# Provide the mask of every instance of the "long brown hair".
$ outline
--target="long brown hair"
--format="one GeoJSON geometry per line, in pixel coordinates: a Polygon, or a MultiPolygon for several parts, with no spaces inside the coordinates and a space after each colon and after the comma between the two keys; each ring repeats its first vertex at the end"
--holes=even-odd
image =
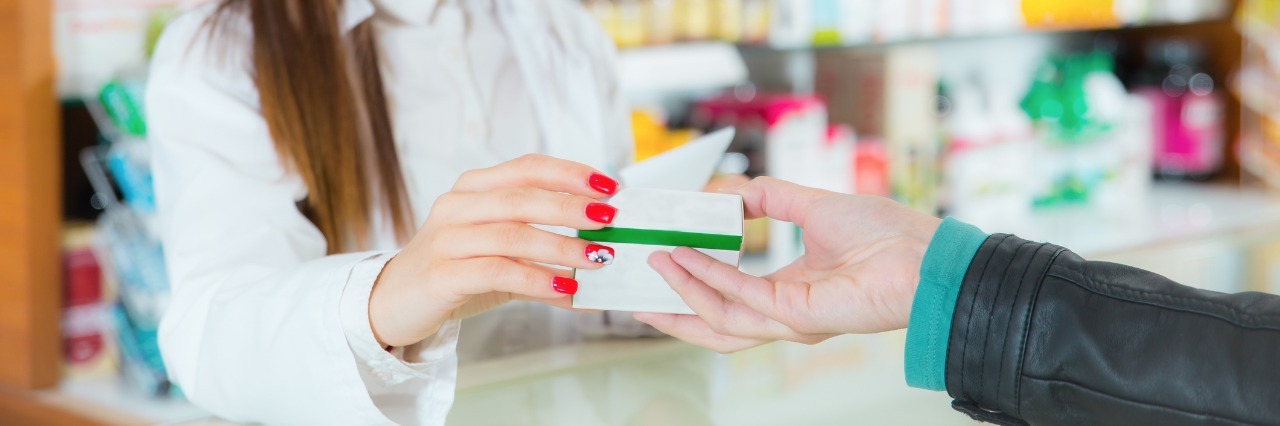
{"type": "Polygon", "coordinates": [[[288,171],[299,176],[308,189],[307,199],[299,206],[326,238],[330,254],[352,247],[363,249],[368,246],[373,215],[381,211],[386,213],[398,238],[404,239],[412,230],[411,215],[391,128],[391,122],[379,67],[378,47],[369,20],[344,34],[340,24],[342,0],[222,0],[209,23],[214,37],[232,21],[231,16],[248,16],[252,30],[252,62],[260,106],[276,150],[288,171]]]}

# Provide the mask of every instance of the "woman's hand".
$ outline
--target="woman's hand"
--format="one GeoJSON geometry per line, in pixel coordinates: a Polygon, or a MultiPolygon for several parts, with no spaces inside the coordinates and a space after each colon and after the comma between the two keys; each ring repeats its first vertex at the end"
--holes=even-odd
{"type": "Polygon", "coordinates": [[[922,258],[941,220],[879,197],[837,194],[769,178],[758,178],[743,186],[727,191],[742,194],[748,217],[769,217],[801,226],[806,253],[793,263],[765,277],[752,277],[689,248],[678,248],[670,254],[657,252],[648,261],[699,315],[635,314],[635,318],[681,339],[722,352],[732,352],[779,339],[814,344],[835,335],[847,333],[871,333],[903,328],[907,325],[922,258]]]}
{"type": "Polygon", "coordinates": [[[571,268],[594,269],[606,266],[596,254],[613,249],[535,228],[529,224],[560,226],[586,230],[599,229],[612,221],[617,209],[596,200],[616,192],[617,182],[585,165],[540,155],[528,155],[493,167],[465,172],[457,181],[451,191],[437,198],[428,217],[414,237],[385,267],[376,282],[370,298],[369,320],[379,343],[398,347],[416,343],[435,333],[445,320],[462,318],[488,310],[515,298],[539,301],[566,308],[572,304],[569,296],[577,292],[577,282],[571,278],[573,271],[545,265],[557,265],[571,268]]]}

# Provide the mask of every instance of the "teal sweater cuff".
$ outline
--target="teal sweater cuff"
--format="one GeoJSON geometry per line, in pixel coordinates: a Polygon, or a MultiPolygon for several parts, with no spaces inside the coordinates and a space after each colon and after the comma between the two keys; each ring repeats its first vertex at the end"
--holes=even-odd
{"type": "Polygon", "coordinates": [[[952,318],[958,293],[970,263],[979,248],[988,236],[976,227],[948,217],[942,222],[932,238],[920,267],[919,282],[914,298],[907,331],[905,354],[905,372],[907,384],[914,387],[940,391],[945,390],[945,365],[952,318]]]}

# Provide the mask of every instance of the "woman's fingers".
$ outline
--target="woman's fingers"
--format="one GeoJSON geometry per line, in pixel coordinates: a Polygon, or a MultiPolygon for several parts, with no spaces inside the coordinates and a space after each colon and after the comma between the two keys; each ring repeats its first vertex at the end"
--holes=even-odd
{"type": "Polygon", "coordinates": [[[462,192],[472,192],[487,191],[503,188],[532,187],[598,198],[611,195],[617,190],[618,184],[615,180],[584,164],[543,155],[531,154],[489,168],[472,170],[464,173],[456,182],[452,190],[462,192]]]}
{"type": "Polygon", "coordinates": [[[632,316],[637,320],[650,325],[662,332],[685,341],[722,353],[731,353],[768,343],[766,340],[724,335],[717,333],[703,319],[696,316],[686,315],[648,313],[636,313],[632,316]]]}
{"type": "Polygon", "coordinates": [[[571,271],[561,271],[524,264],[504,257],[483,257],[442,263],[433,273],[442,278],[441,282],[453,287],[456,294],[474,296],[494,292],[510,293],[515,297],[522,297],[541,299],[553,299],[564,298],[577,292],[578,283],[570,277],[571,271]]]}
{"type": "Polygon", "coordinates": [[[608,246],[557,234],[520,223],[505,222],[481,225],[440,228],[433,241],[441,253],[453,259],[464,259],[497,256],[581,269],[596,269],[613,262],[614,249],[608,246]]]}
{"type": "Polygon", "coordinates": [[[612,222],[618,211],[614,207],[585,196],[568,194],[537,188],[522,187],[518,188],[505,188],[482,192],[451,192],[438,197],[432,207],[431,216],[439,224],[479,224],[503,222],[518,222],[567,227],[578,229],[599,229],[612,222]]]}

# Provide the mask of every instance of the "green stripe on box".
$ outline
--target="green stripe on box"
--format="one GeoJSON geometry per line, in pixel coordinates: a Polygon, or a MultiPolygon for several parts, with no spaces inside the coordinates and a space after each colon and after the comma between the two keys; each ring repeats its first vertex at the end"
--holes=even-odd
{"type": "Polygon", "coordinates": [[[742,241],[742,236],[674,231],[626,228],[614,228],[610,227],[599,230],[580,230],[577,237],[590,241],[652,245],[686,247],[694,248],[741,251],[742,241]]]}

